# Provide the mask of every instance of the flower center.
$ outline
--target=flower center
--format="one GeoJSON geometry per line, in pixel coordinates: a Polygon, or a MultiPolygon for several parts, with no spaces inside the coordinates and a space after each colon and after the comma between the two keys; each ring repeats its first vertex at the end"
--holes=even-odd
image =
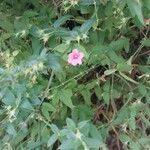
{"type": "Polygon", "coordinates": [[[78,54],[74,54],[73,57],[73,59],[78,59],[79,55],[78,54]]]}

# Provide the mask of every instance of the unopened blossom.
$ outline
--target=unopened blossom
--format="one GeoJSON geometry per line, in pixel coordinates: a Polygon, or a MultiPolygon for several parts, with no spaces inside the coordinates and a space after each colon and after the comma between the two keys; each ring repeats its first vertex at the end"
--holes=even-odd
{"type": "Polygon", "coordinates": [[[79,51],[80,50],[74,49],[72,51],[68,56],[68,63],[74,66],[79,65],[81,65],[83,61],[84,55],[84,53],[79,51]]]}

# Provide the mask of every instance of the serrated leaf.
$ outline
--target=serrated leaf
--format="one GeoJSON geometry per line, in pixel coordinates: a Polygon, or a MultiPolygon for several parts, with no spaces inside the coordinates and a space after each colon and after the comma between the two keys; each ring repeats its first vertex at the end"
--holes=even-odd
{"type": "Polygon", "coordinates": [[[117,55],[115,51],[113,51],[113,49],[109,51],[108,52],[107,54],[110,59],[111,60],[115,63],[118,63],[116,64],[120,63],[124,63],[125,61],[123,58],[118,55],[117,55]]]}
{"type": "Polygon", "coordinates": [[[61,102],[62,102],[67,106],[72,109],[74,108],[74,104],[73,106],[71,98],[72,96],[73,95],[71,90],[69,89],[64,89],[60,91],[59,92],[59,98],[61,102]]]}
{"type": "Polygon", "coordinates": [[[108,47],[110,51],[119,51],[123,49],[125,49],[126,52],[130,51],[129,50],[129,39],[125,38],[120,38],[115,41],[112,41],[109,45],[108,47]]]}

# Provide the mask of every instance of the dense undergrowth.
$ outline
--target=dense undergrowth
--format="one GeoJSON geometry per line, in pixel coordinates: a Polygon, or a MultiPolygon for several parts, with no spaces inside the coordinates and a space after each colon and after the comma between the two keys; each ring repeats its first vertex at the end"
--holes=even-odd
{"type": "Polygon", "coordinates": [[[147,150],[150,148],[150,51],[149,29],[150,7],[150,0],[49,0],[0,0],[0,150],[43,150],[48,149],[53,150],[57,149],[66,150],[147,150]],[[74,48],[85,54],[81,64],[74,66],[68,63],[68,56],[74,48]]]}

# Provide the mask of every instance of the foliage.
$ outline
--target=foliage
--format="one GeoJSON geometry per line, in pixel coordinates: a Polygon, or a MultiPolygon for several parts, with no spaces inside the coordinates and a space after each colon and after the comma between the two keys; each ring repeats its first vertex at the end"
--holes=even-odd
{"type": "Polygon", "coordinates": [[[0,149],[13,149],[17,150],[24,149],[44,149],[79,150],[118,149],[145,150],[150,147],[150,86],[150,64],[149,49],[150,45],[149,34],[150,0],[59,0],[55,1],[23,0],[0,0],[0,139],[0,149]],[[77,49],[85,55],[84,61],[82,65],[72,66],[67,63],[67,59],[68,55],[73,49],[77,49]]]}

